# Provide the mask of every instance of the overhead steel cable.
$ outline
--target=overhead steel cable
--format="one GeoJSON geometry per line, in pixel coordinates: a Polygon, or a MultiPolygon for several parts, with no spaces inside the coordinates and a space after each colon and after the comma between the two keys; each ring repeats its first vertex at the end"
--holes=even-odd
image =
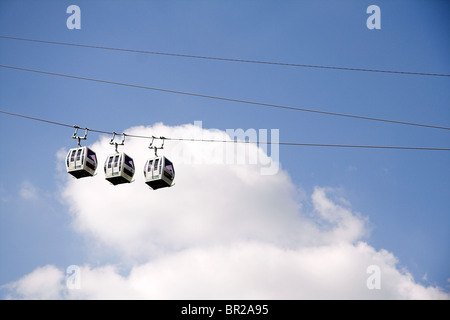
{"type": "Polygon", "coordinates": [[[417,123],[402,121],[379,118],[341,113],[319,110],[288,106],[284,105],[272,104],[247,100],[237,99],[203,94],[159,88],[133,84],[99,79],[52,72],[6,65],[0,65],[0,67],[5,68],[36,73],[49,75],[69,78],[115,85],[130,87],[149,90],[197,97],[232,102],[268,107],[298,111],[335,116],[351,118],[381,122],[430,128],[446,130],[450,130],[450,127],[441,126],[417,123]]]}
{"type": "Polygon", "coordinates": [[[162,52],[142,50],[131,49],[93,45],[72,43],[24,38],[5,36],[0,36],[0,38],[5,39],[31,42],[67,46],[116,51],[134,53],[158,55],[188,58],[232,62],[257,64],[281,66],[293,67],[310,68],[324,69],[348,71],[373,72],[380,73],[410,75],[427,76],[446,77],[450,77],[450,74],[403,71],[387,70],[363,68],[343,67],[321,65],[303,64],[254,60],[246,59],[228,58],[207,56],[184,54],[178,53],[162,52]]]}
{"type": "Polygon", "coordinates": [[[30,116],[13,113],[1,110],[0,109],[0,113],[1,113],[17,117],[19,117],[27,119],[39,121],[56,125],[68,127],[75,127],[70,125],[58,122],[48,120],[32,117],[30,116]]]}
{"type": "Polygon", "coordinates": [[[294,142],[282,142],[237,140],[213,139],[183,138],[156,136],[149,136],[129,134],[124,132],[122,133],[118,133],[114,131],[106,131],[95,129],[85,128],[75,125],[71,125],[63,123],[15,113],[0,110],[0,113],[21,118],[38,121],[50,124],[73,128],[76,128],[109,135],[122,135],[133,138],[154,139],[166,140],[170,141],[191,142],[223,143],[265,144],[270,145],[296,146],[313,147],[324,147],[347,148],[381,149],[411,150],[432,151],[450,151],[450,148],[432,147],[422,147],[400,146],[361,145],[339,144],[302,143],[294,142]]]}

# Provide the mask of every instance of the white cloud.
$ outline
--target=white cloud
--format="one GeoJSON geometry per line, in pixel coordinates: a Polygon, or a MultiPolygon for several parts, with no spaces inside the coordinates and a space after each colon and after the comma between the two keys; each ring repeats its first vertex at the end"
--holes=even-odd
{"type": "Polygon", "coordinates": [[[13,292],[10,298],[18,298],[33,299],[37,298],[102,299],[287,299],[449,299],[449,295],[434,287],[424,287],[414,282],[410,274],[399,271],[396,267],[397,261],[393,255],[383,250],[378,252],[365,243],[361,242],[354,245],[348,243],[287,249],[270,244],[263,244],[259,242],[243,242],[238,244],[188,249],[167,255],[143,264],[134,266],[127,276],[121,275],[117,269],[112,266],[93,268],[86,266],[81,268],[81,289],[69,289],[65,287],[62,273],[50,266],[45,270],[39,269],[21,279],[12,285],[13,292]],[[378,265],[381,271],[381,290],[369,290],[366,284],[369,275],[365,272],[370,265],[378,265]]]}
{"type": "Polygon", "coordinates": [[[58,299],[62,298],[61,294],[64,288],[62,281],[64,277],[63,272],[58,269],[54,266],[48,265],[49,266],[39,267],[29,274],[17,281],[4,286],[6,288],[10,290],[11,294],[6,297],[10,299],[27,299],[31,300],[42,299],[48,300],[49,299],[58,299]]]}
{"type": "Polygon", "coordinates": [[[34,200],[38,199],[38,194],[37,190],[33,184],[30,181],[26,180],[22,182],[21,187],[19,191],[19,193],[22,199],[27,200],[34,200]]]}
{"type": "Polygon", "coordinates": [[[326,195],[326,189],[322,188],[315,188],[312,198],[313,204],[319,215],[322,220],[326,221],[330,229],[326,234],[327,236],[333,238],[329,241],[333,243],[338,242],[352,242],[362,238],[366,235],[367,231],[365,228],[365,223],[366,219],[360,217],[349,210],[331,201],[326,195]]]}
{"type": "MultiPolygon", "coordinates": [[[[214,143],[166,141],[164,152],[176,165],[176,187],[154,191],[144,184],[142,170],[145,160],[153,155],[153,151],[147,149],[148,141],[141,139],[128,139],[122,149],[133,157],[137,166],[135,181],[128,185],[111,186],[103,177],[103,163],[107,155],[114,151],[106,137],[91,145],[100,160],[96,177],[77,180],[66,177],[63,193],[64,200],[70,209],[76,229],[86,236],[92,247],[102,246],[113,250],[130,269],[125,273],[114,266],[90,267],[85,265],[81,269],[81,290],[69,290],[63,284],[62,273],[50,268],[48,272],[38,269],[19,280],[10,287],[12,297],[39,297],[39,291],[34,279],[36,274],[51,275],[49,282],[50,288],[40,287],[61,298],[111,299],[309,299],[396,299],[450,299],[449,295],[434,287],[426,287],[416,284],[409,273],[398,270],[395,256],[384,250],[377,251],[361,239],[368,236],[367,219],[352,211],[346,200],[332,201],[333,189],[316,187],[311,197],[312,212],[304,212],[305,194],[297,192],[286,171],[280,169],[276,175],[261,176],[261,164],[229,165],[223,163],[223,145],[214,143]],[[381,290],[367,288],[367,268],[372,265],[380,266],[381,290]],[[31,294],[26,291],[29,282],[31,294]]],[[[129,134],[175,137],[192,137],[200,134],[209,139],[226,139],[226,133],[216,130],[204,130],[191,125],[171,127],[158,124],[152,127],[139,127],[126,130],[129,134]]],[[[59,151],[59,160],[64,162],[64,155],[59,151]]]]}
{"type": "MultiPolygon", "coordinates": [[[[127,141],[122,149],[134,158],[137,168],[134,182],[128,185],[111,186],[103,177],[103,163],[108,153],[114,152],[113,146],[108,144],[108,137],[92,145],[99,159],[98,176],[78,180],[70,178],[64,191],[64,196],[74,215],[74,221],[79,231],[91,234],[104,244],[131,255],[142,255],[149,251],[154,252],[155,248],[178,249],[199,245],[214,243],[218,244],[249,239],[288,244],[302,241],[308,222],[303,223],[302,218],[298,216],[298,203],[294,200],[295,188],[284,170],[275,175],[271,176],[261,176],[258,165],[233,165],[219,164],[223,144],[201,144],[197,142],[183,142],[167,141],[163,152],[158,152],[168,156],[175,164],[176,172],[175,187],[154,191],[145,185],[142,172],[146,159],[153,156],[153,151],[148,149],[148,140],[136,139],[127,141]]],[[[139,128],[128,130],[128,134],[151,135],[155,133],[170,137],[182,137],[191,136],[198,127],[188,126],[171,128],[156,124],[155,128],[139,128]]],[[[223,139],[226,133],[205,130],[205,135],[213,139],[223,139]]]]}

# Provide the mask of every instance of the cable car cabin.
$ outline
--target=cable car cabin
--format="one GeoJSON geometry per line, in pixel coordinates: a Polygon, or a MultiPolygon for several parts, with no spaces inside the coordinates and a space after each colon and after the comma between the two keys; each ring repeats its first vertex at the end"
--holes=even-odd
{"type": "Polygon", "coordinates": [[[171,161],[163,156],[162,156],[147,160],[147,161],[144,167],[144,171],[145,183],[155,190],[166,187],[172,187],[175,174],[174,167],[171,161]]]}
{"type": "Polygon", "coordinates": [[[70,149],[67,156],[66,161],[67,172],[73,176],[78,179],[83,177],[94,176],[97,166],[97,160],[96,153],[87,147],[85,146],[81,147],[70,149]]]}
{"type": "Polygon", "coordinates": [[[110,154],[106,159],[104,166],[105,176],[106,180],[107,180],[114,185],[131,182],[135,172],[135,169],[133,159],[124,153],[122,152],[120,153],[110,154]]]}

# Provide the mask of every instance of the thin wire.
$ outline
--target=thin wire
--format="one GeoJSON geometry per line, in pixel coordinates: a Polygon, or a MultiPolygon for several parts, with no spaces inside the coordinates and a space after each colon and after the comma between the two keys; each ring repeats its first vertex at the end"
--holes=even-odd
{"type": "Polygon", "coordinates": [[[402,71],[371,69],[362,68],[340,67],[319,65],[301,64],[253,60],[229,58],[193,55],[174,53],[150,51],[129,49],[82,44],[52,41],[34,39],[4,36],[0,36],[0,38],[12,40],[24,41],[48,44],[97,49],[136,53],[168,56],[177,57],[211,60],[231,62],[248,63],[270,65],[294,67],[327,69],[351,71],[370,72],[395,74],[412,75],[429,76],[450,77],[450,74],[416,72],[402,71]]]}
{"type": "Polygon", "coordinates": [[[439,126],[393,120],[378,118],[348,114],[332,112],[310,109],[281,105],[258,102],[253,101],[214,96],[189,92],[172,90],[152,87],[132,84],[85,77],[77,76],[66,74],[50,72],[39,70],[18,67],[5,65],[0,65],[0,67],[36,73],[69,78],[117,85],[142,89],[157,91],[161,92],[178,94],[204,98],[218,100],[241,103],[254,105],[298,111],[336,116],[381,122],[398,124],[431,128],[435,129],[450,130],[450,127],[439,126]]]}
{"type": "Polygon", "coordinates": [[[322,147],[327,147],[350,148],[359,148],[382,149],[388,149],[411,150],[417,150],[440,151],[450,151],[450,148],[419,147],[392,146],[361,145],[334,144],[305,143],[287,142],[268,142],[262,141],[254,142],[250,141],[232,140],[225,140],[203,139],[175,138],[165,138],[166,140],[181,141],[211,142],[230,143],[245,143],[249,144],[251,143],[276,145],[293,146],[299,146],[322,147]]]}
{"type": "MultiPolygon", "coordinates": [[[[18,117],[22,117],[22,118],[34,120],[48,123],[52,124],[57,125],[68,127],[76,127],[70,125],[58,122],[52,121],[47,120],[33,117],[19,114],[9,112],[1,110],[0,109],[0,113],[1,113],[18,117]]],[[[83,129],[85,129],[84,127],[83,129]]]]}
{"type": "Polygon", "coordinates": [[[412,150],[433,151],[450,151],[450,148],[424,147],[389,146],[363,145],[332,144],[305,143],[289,142],[277,142],[259,141],[259,142],[239,140],[229,140],[207,139],[183,138],[179,138],[148,136],[128,134],[124,132],[122,133],[118,133],[114,131],[110,132],[101,130],[84,128],[63,123],[24,115],[0,110],[0,113],[22,118],[28,119],[61,126],[75,128],[92,131],[93,132],[113,135],[111,134],[121,135],[134,138],[154,139],[174,141],[191,142],[225,143],[243,143],[248,144],[252,143],[259,144],[293,146],[327,147],[350,148],[382,149],[412,150]]]}

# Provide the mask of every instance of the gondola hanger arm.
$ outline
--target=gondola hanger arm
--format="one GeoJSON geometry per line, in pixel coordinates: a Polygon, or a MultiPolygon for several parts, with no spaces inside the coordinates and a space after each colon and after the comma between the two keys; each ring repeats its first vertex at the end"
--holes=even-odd
{"type": "Polygon", "coordinates": [[[150,144],[148,148],[150,149],[154,149],[156,158],[157,156],[157,150],[160,149],[164,149],[164,143],[166,138],[162,136],[161,136],[158,138],[154,136],[152,136],[152,139],[150,144]],[[154,141],[155,139],[159,139],[162,140],[162,143],[160,147],[158,147],[154,145],[154,141]]]}
{"type": "Polygon", "coordinates": [[[124,145],[125,139],[126,134],[124,133],[120,134],[122,135],[122,139],[121,143],[119,143],[115,142],[115,136],[118,134],[115,132],[113,132],[113,135],[111,139],[110,144],[115,146],[115,150],[117,154],[118,152],[118,146],[120,145],[124,145]]]}
{"type": "Polygon", "coordinates": [[[86,140],[87,138],[88,130],[89,130],[88,128],[84,128],[85,131],[84,136],[77,136],[78,130],[79,129],[83,129],[76,125],[74,125],[75,131],[72,136],[73,139],[77,139],[78,145],[78,147],[81,147],[81,140],[86,140]]]}

